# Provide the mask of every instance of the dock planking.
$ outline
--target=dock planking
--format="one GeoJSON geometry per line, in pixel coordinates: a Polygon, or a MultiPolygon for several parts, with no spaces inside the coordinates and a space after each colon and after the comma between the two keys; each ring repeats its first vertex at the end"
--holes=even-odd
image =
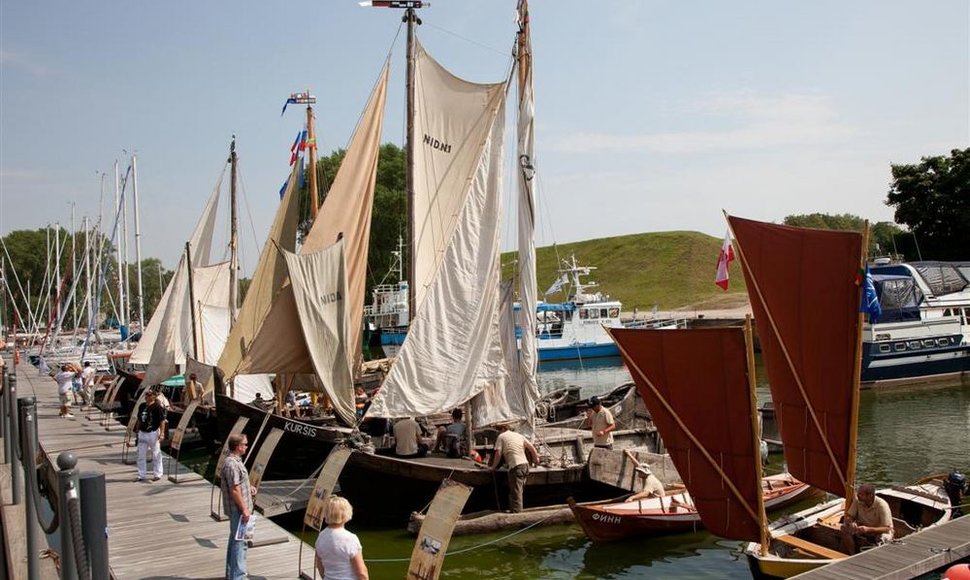
{"type": "MultiPolygon", "coordinates": [[[[80,415],[67,419],[58,417],[56,384],[46,376],[37,376],[36,369],[22,365],[18,370],[18,388],[20,397],[32,395],[37,399],[39,441],[46,461],[56,465],[56,458],[61,452],[70,451],[77,455],[79,471],[100,471],[106,475],[110,567],[115,578],[220,578],[224,576],[228,526],[226,521],[215,521],[210,515],[210,497],[218,501],[218,493],[212,497],[210,483],[180,465],[179,484],[171,483],[167,477],[171,458],[163,453],[167,476],[155,482],[135,482],[135,448],[128,448],[129,464],[122,463],[124,431],[108,431],[96,421],[88,421],[80,415]]],[[[301,540],[266,518],[260,518],[256,525],[255,544],[247,553],[250,578],[296,577],[301,571],[313,576],[312,547],[304,546],[302,568],[299,561],[301,540]]]]}
{"type": "Polygon", "coordinates": [[[841,580],[863,578],[890,580],[903,580],[917,577],[970,557],[970,515],[907,536],[893,543],[868,550],[856,555],[795,577],[801,580],[841,580]]]}

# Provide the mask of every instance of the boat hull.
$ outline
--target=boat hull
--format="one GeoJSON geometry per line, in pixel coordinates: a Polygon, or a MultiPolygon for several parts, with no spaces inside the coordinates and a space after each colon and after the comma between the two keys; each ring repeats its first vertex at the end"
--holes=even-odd
{"type": "MultiPolygon", "coordinates": [[[[684,491],[661,498],[652,498],[636,502],[584,505],[570,504],[575,518],[589,538],[596,542],[609,542],[636,537],[653,536],[697,531],[704,527],[689,495],[684,491]],[[672,498],[679,504],[672,512],[670,506],[672,498]]],[[[765,478],[765,482],[771,482],[771,487],[765,489],[765,507],[769,510],[781,508],[818,495],[819,491],[795,480],[786,474],[765,478]]]]}
{"type": "Polygon", "coordinates": [[[595,358],[614,357],[619,356],[619,351],[614,343],[590,343],[560,346],[543,346],[541,339],[537,348],[539,361],[567,360],[591,358],[595,358]]]}
{"type": "MultiPolygon", "coordinates": [[[[839,523],[844,512],[842,498],[793,514],[769,525],[771,540],[767,554],[762,555],[760,544],[747,543],[743,549],[753,576],[757,578],[787,578],[825,565],[835,561],[841,547],[839,523]],[[805,544],[820,551],[813,554],[806,552],[805,544]],[[798,542],[785,541],[793,536],[798,542]]],[[[905,487],[896,487],[877,490],[876,494],[886,500],[892,513],[895,529],[895,538],[899,539],[918,530],[944,523],[950,519],[949,502],[941,482],[934,480],[929,482],[905,487]]],[[[849,556],[841,553],[839,559],[849,556]]]]}

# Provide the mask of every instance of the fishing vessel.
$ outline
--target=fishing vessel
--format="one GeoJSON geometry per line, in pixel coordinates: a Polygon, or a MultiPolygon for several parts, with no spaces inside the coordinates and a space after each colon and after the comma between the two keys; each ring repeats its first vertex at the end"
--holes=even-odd
{"type": "Polygon", "coordinates": [[[879,297],[881,312],[876,321],[865,324],[862,375],[863,386],[884,386],[902,383],[970,380],[970,277],[970,264],[951,262],[877,263],[871,266],[872,277],[879,297]]]}
{"type": "MultiPolygon", "coordinates": [[[[587,537],[596,542],[607,542],[639,537],[698,531],[704,527],[689,491],[682,489],[668,493],[663,497],[655,497],[633,501],[580,504],[572,502],[570,506],[575,519],[579,523],[587,537]]],[[[786,474],[776,474],[762,479],[762,490],[766,510],[777,510],[818,495],[818,491],[786,474]]]]}
{"type": "MultiPolygon", "coordinates": [[[[855,499],[857,434],[863,319],[862,304],[872,316],[872,300],[858,272],[864,271],[865,236],[857,233],[806,229],[765,223],[728,216],[745,277],[754,315],[758,323],[762,352],[788,470],[801,481],[844,498],[828,506],[832,511],[805,510],[766,527],[759,541],[750,541],[743,549],[754,577],[780,578],[807,571],[848,555],[842,552],[837,522],[855,499]]],[[[938,523],[923,502],[911,500],[933,494],[912,486],[890,503],[900,536],[906,526],[913,528],[938,523]]],[[[881,489],[880,496],[893,495],[881,489]]]]}
{"type": "MultiPolygon", "coordinates": [[[[388,74],[385,66],[332,186],[299,252],[272,251],[283,280],[241,342],[246,348],[231,353],[236,361],[219,361],[228,384],[245,373],[274,373],[277,398],[290,389],[318,391],[329,399],[334,416],[309,419],[283,416],[220,394],[218,402],[222,430],[243,429],[253,442],[254,468],[267,478],[310,476],[336,443],[354,447],[338,479],[343,493],[357,507],[354,518],[405,522],[409,512],[426,505],[445,477],[474,487],[466,509],[504,508],[506,482],[469,457],[455,458],[434,454],[421,458],[392,458],[393,444],[387,437],[367,438],[365,431],[382,435],[390,421],[406,417],[442,418],[456,408],[465,408],[471,434],[468,446],[485,456],[491,449],[499,422],[518,422],[519,429],[535,437],[543,462],[529,473],[524,504],[562,503],[569,494],[591,499],[617,496],[617,491],[589,478],[584,461],[592,443],[589,430],[563,429],[550,431],[535,426],[536,320],[531,316],[522,321],[523,338],[516,344],[511,285],[500,282],[501,200],[506,97],[513,74],[519,80],[518,231],[520,279],[518,293],[526,311],[536,310],[534,231],[531,52],[526,5],[520,6],[516,64],[502,82],[481,84],[461,80],[435,61],[416,38],[418,2],[403,2],[408,42],[408,184],[411,220],[408,263],[410,327],[400,351],[373,395],[363,421],[355,413],[353,387],[363,376],[360,352],[367,250],[378,148],[388,74]]],[[[617,432],[618,446],[645,447],[652,445],[650,429],[617,432]]],[[[252,285],[262,284],[258,269],[252,285]]],[[[252,288],[242,308],[248,308],[252,288]]]]}

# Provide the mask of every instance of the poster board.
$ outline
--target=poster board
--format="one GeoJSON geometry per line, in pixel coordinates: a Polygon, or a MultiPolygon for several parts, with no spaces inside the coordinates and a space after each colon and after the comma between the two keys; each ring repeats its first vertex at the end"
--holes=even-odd
{"type": "Polygon", "coordinates": [[[348,447],[335,447],[329,454],[317,479],[308,501],[304,519],[304,525],[318,531],[324,526],[323,511],[326,499],[335,488],[340,474],[347,460],[352,452],[348,447]]]}
{"type": "Polygon", "coordinates": [[[432,502],[418,535],[411,557],[407,577],[422,580],[436,580],[439,576],[455,524],[472,492],[472,488],[463,484],[446,479],[442,483],[432,502]]]}
{"type": "Polygon", "coordinates": [[[170,442],[170,450],[176,451],[180,451],[181,444],[186,430],[191,419],[195,411],[199,405],[199,401],[193,401],[188,405],[184,411],[170,442]]]}
{"type": "Polygon", "coordinates": [[[254,488],[258,489],[272,455],[283,434],[282,430],[274,427],[266,437],[260,447],[252,467],[249,471],[250,483],[254,488]]]}

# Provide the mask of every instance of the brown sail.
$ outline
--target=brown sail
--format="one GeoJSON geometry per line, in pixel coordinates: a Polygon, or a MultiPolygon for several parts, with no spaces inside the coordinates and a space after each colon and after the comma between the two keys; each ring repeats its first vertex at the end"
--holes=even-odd
{"type": "Polygon", "coordinates": [[[689,492],[704,524],[712,533],[731,539],[761,541],[764,527],[760,455],[758,451],[754,402],[748,380],[748,360],[743,328],[733,327],[683,330],[653,330],[609,329],[637,385],[638,389],[689,492]]]}
{"type": "Polygon", "coordinates": [[[836,494],[845,495],[854,480],[854,452],[858,396],[860,316],[859,309],[861,288],[858,282],[864,238],[858,233],[805,229],[759,222],[731,216],[728,220],[735,237],[754,314],[787,464],[791,474],[801,481],[836,494]]]}

